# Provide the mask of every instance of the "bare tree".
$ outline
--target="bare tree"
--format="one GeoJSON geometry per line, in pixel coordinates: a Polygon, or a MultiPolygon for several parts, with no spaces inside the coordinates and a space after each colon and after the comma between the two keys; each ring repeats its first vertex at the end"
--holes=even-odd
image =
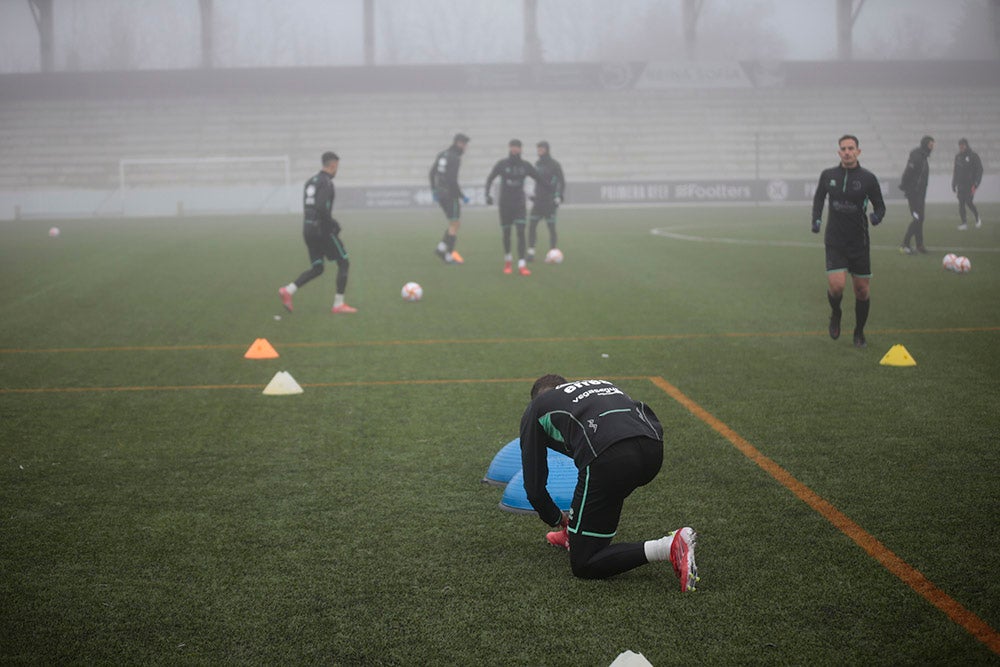
{"type": "Polygon", "coordinates": [[[213,66],[213,36],[214,32],[213,17],[213,0],[199,0],[200,9],[201,61],[202,68],[210,70],[213,66]]]}
{"type": "Polygon", "coordinates": [[[851,60],[853,56],[853,27],[860,12],[865,0],[857,0],[857,8],[854,7],[854,0],[837,0],[837,33],[838,57],[842,60],[851,60]]]}
{"type": "Polygon", "coordinates": [[[364,64],[370,66],[375,65],[375,0],[363,0],[364,4],[363,11],[363,24],[364,64]]]}
{"type": "Polygon", "coordinates": [[[53,6],[53,0],[27,0],[35,21],[39,36],[40,62],[42,72],[49,72],[53,70],[54,60],[54,42],[53,35],[54,31],[53,6]]]}
{"type": "Polygon", "coordinates": [[[524,62],[527,64],[536,64],[542,62],[542,48],[538,30],[537,14],[538,0],[524,0],[524,62]]]}

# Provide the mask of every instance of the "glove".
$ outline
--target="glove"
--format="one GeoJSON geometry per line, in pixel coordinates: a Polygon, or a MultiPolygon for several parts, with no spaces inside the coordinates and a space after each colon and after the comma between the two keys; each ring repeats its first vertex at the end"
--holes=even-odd
{"type": "Polygon", "coordinates": [[[902,183],[898,185],[898,189],[904,192],[905,193],[907,192],[906,187],[902,183]]]}
{"type": "Polygon", "coordinates": [[[463,194],[462,199],[463,203],[468,204],[470,201],[469,197],[464,195],[463,194]]]}
{"type": "Polygon", "coordinates": [[[869,214],[869,220],[872,226],[877,226],[882,220],[882,218],[878,216],[874,213],[869,214]]]}
{"type": "Polygon", "coordinates": [[[820,220],[814,220],[811,224],[811,229],[812,233],[817,234],[820,232],[821,225],[822,221],[820,220]]]}
{"type": "Polygon", "coordinates": [[[488,194],[487,194],[485,198],[487,206],[488,205],[493,205],[494,201],[492,196],[488,194]]]}

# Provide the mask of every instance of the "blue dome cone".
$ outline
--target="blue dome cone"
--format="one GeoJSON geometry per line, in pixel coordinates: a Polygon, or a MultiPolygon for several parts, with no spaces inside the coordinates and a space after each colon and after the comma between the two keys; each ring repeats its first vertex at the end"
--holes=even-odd
{"type": "MultiPolygon", "coordinates": [[[[547,458],[549,473],[546,487],[552,499],[561,510],[568,511],[571,505],[578,477],[578,471],[572,459],[550,448],[547,453],[547,458]]],[[[536,513],[528,500],[524,486],[523,472],[519,469],[510,480],[505,489],[500,505],[501,509],[516,513],[536,513]]]]}
{"type": "Polygon", "coordinates": [[[494,457],[482,481],[487,484],[501,487],[506,486],[513,476],[521,470],[520,438],[515,438],[502,447],[494,457]]]}

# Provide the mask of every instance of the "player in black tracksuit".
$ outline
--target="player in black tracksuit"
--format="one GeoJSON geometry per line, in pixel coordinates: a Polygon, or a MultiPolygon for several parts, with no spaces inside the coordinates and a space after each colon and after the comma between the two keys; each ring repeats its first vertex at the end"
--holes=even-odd
{"type": "Polygon", "coordinates": [[[321,156],[322,169],[305,183],[303,191],[303,236],[312,266],[291,283],[279,289],[279,295],[286,309],[292,311],[292,297],[298,289],[324,272],[324,259],[337,262],[336,291],[332,313],[353,313],[357,310],[344,302],[350,264],[346,249],[340,239],[341,225],[331,216],[335,197],[333,180],[339,165],[339,158],[334,152],[326,152],[321,156]]]}
{"type": "Polygon", "coordinates": [[[971,150],[967,139],[963,138],[959,140],[959,152],[955,155],[952,183],[952,188],[958,198],[961,223],[958,229],[963,231],[967,229],[966,206],[971,210],[976,219],[975,228],[979,228],[983,225],[977,209],[973,202],[974,195],[981,182],[983,171],[982,163],[978,154],[971,150]]]}
{"type": "Polygon", "coordinates": [[[681,581],[681,590],[694,590],[697,577],[694,555],[695,532],[687,526],[657,540],[613,544],[624,501],[635,489],[652,481],[661,468],[663,457],[663,428],[651,407],[630,397],[608,380],[586,380],[571,382],[559,375],[544,375],[537,380],[531,390],[531,400],[521,418],[520,437],[523,478],[528,499],[542,521],[557,529],[546,536],[551,544],[569,549],[573,574],[581,578],[604,579],[650,562],[670,560],[681,581]],[[546,489],[548,472],[547,451],[548,447],[572,457],[579,473],[569,513],[565,515],[554,502],[546,489]]]}
{"type": "Polygon", "coordinates": [[[454,136],[451,146],[437,154],[429,172],[430,186],[434,197],[444,211],[448,224],[443,237],[435,251],[442,260],[449,264],[463,264],[464,260],[455,250],[458,230],[460,226],[461,203],[468,202],[458,183],[458,176],[461,163],[461,158],[470,139],[464,133],[459,133],[454,136]]]}
{"type": "Polygon", "coordinates": [[[923,228],[925,217],[925,205],[926,193],[929,180],[929,166],[928,159],[935,145],[934,138],[925,135],[921,140],[920,145],[910,153],[907,164],[902,175],[899,187],[904,193],[907,199],[911,215],[911,220],[900,248],[901,254],[914,254],[909,245],[911,238],[915,238],[917,252],[926,253],[923,236],[923,228]]]}
{"type": "Polygon", "coordinates": [[[504,252],[504,274],[512,274],[511,231],[513,227],[517,227],[518,247],[518,268],[521,275],[527,276],[531,273],[526,266],[526,249],[525,226],[527,222],[526,200],[524,186],[527,177],[531,177],[537,184],[539,175],[535,168],[521,157],[522,143],[517,139],[512,139],[509,143],[509,156],[497,162],[491,171],[486,181],[486,203],[492,206],[493,198],[490,192],[494,180],[500,176],[499,210],[504,252]]]}
{"type": "Polygon", "coordinates": [[[825,235],[826,267],[828,282],[828,300],[832,311],[829,324],[829,334],[834,340],[840,336],[841,302],[846,283],[846,273],[851,273],[855,299],[856,326],[854,332],[854,346],[861,348],[866,347],[864,331],[870,308],[870,286],[871,272],[868,224],[878,225],[885,216],[886,208],[878,179],[873,173],[861,167],[858,161],[860,151],[857,137],[845,134],[838,142],[841,164],[822,172],[815,192],[812,211],[812,232],[820,233],[824,203],[828,199],[830,204],[825,235]],[[869,202],[873,207],[873,212],[866,217],[869,202]]]}
{"type": "Polygon", "coordinates": [[[536,145],[538,158],[534,165],[540,177],[535,184],[528,234],[527,262],[534,261],[538,223],[545,218],[549,232],[550,249],[558,248],[556,227],[558,207],[564,199],[565,181],[561,164],[551,156],[550,144],[546,141],[541,141],[536,145]]]}

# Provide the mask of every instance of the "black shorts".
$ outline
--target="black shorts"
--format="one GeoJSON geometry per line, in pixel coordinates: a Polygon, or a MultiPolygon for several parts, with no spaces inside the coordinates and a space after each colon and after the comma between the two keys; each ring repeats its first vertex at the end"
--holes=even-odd
{"type": "Polygon", "coordinates": [[[461,214],[461,200],[456,197],[444,196],[438,195],[438,201],[440,206],[445,214],[446,218],[449,222],[460,220],[461,214]]]}
{"type": "Polygon", "coordinates": [[[509,203],[501,201],[499,206],[500,222],[501,226],[510,226],[516,224],[526,225],[526,205],[524,201],[509,203]]]}
{"type": "Polygon", "coordinates": [[[846,271],[857,277],[871,277],[870,251],[868,247],[844,246],[826,244],[826,267],[827,273],[846,271]]]}
{"type": "Polygon", "coordinates": [[[303,230],[303,237],[307,247],[311,264],[326,258],[330,261],[341,261],[347,259],[348,254],[337,233],[330,231],[322,231],[318,225],[312,224],[305,224],[303,230]]]}
{"type": "Polygon", "coordinates": [[[536,200],[531,207],[531,218],[534,220],[548,219],[550,222],[555,223],[557,215],[558,206],[551,199],[545,200],[536,200]]]}

